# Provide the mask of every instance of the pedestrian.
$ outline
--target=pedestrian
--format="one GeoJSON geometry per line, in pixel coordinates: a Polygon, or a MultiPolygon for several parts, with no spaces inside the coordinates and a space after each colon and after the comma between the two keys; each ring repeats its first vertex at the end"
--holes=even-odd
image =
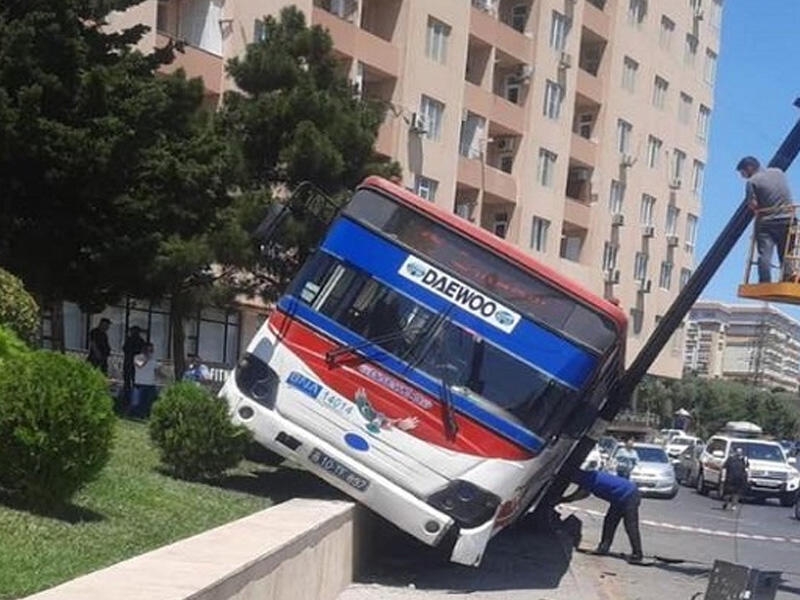
{"type": "Polygon", "coordinates": [[[747,486],[747,471],[749,467],[748,459],[744,455],[741,447],[737,447],[728,457],[723,464],[724,475],[723,504],[722,509],[726,511],[730,505],[732,511],[737,509],[741,497],[747,486]]]}
{"type": "Polygon", "coordinates": [[[189,353],[187,356],[187,365],[181,380],[194,382],[202,385],[210,379],[210,372],[208,368],[197,354],[189,353]]]}
{"type": "Polygon", "coordinates": [[[616,469],[616,474],[620,477],[627,479],[629,479],[638,462],[638,455],[634,448],[634,438],[628,438],[624,447],[620,448],[615,455],[616,469]]]}
{"type": "Polygon", "coordinates": [[[563,498],[561,502],[570,502],[594,495],[610,504],[604,519],[601,540],[596,550],[596,554],[605,555],[609,553],[619,523],[622,519],[631,547],[630,562],[641,563],[643,559],[638,510],[641,500],[637,486],[629,479],[601,471],[587,471],[574,469],[571,480],[580,487],[577,491],[563,498]]]}
{"type": "Polygon", "coordinates": [[[798,276],[797,265],[786,264],[785,257],[789,240],[790,226],[794,218],[792,207],[793,201],[786,174],[779,168],[763,168],[755,157],[747,156],[738,162],[736,169],[746,181],[746,199],[751,209],[756,213],[755,232],[759,283],[767,283],[771,281],[771,263],[774,250],[776,250],[780,263],[783,280],[795,281],[798,276]]]}
{"type": "Polygon", "coordinates": [[[135,370],[133,391],[129,411],[130,416],[141,418],[148,418],[153,404],[157,396],[156,379],[156,359],[154,355],[154,347],[152,343],[146,343],[142,352],[134,357],[134,366],[135,370]]]}
{"type": "Polygon", "coordinates": [[[130,404],[135,377],[134,357],[142,353],[147,342],[142,336],[142,331],[139,326],[135,325],[130,328],[123,346],[123,395],[122,400],[125,408],[130,404]]]}
{"type": "Polygon", "coordinates": [[[112,322],[107,318],[102,318],[97,326],[90,331],[89,336],[89,343],[87,361],[107,375],[108,373],[108,358],[110,354],[110,347],[107,332],[112,322]]]}

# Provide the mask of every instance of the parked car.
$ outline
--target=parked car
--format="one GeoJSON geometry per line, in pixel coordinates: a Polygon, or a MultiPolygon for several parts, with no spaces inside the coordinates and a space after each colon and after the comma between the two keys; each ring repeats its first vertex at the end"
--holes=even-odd
{"type": "MultiPolygon", "coordinates": [[[[674,468],[662,446],[655,444],[636,443],[633,448],[638,457],[638,461],[629,478],[638,486],[642,495],[663,497],[671,499],[675,497],[678,492],[679,487],[676,480],[674,468]]],[[[622,446],[618,446],[607,463],[605,469],[610,472],[616,472],[616,456],[622,446]]]]}
{"type": "Polygon", "coordinates": [[[700,440],[698,440],[689,446],[679,455],[678,460],[673,462],[677,480],[679,484],[690,487],[695,486],[700,469],[700,460],[705,444],[700,440]]]}
{"type": "Polygon", "coordinates": [[[678,429],[660,429],[658,437],[666,443],[668,443],[672,438],[680,436],[685,436],[686,432],[682,430],[678,429]]]}
{"type": "Polygon", "coordinates": [[[684,435],[678,435],[680,436],[675,436],[668,440],[665,446],[665,449],[668,455],[673,462],[673,465],[677,463],[680,456],[687,448],[696,444],[699,440],[698,438],[684,435]]]}
{"type": "Polygon", "coordinates": [[[724,435],[719,435],[710,438],[701,456],[701,468],[696,484],[697,492],[704,495],[712,489],[721,490],[724,485],[724,474],[723,465],[728,456],[738,448],[742,449],[749,462],[748,480],[746,496],[758,499],[777,498],[782,506],[790,507],[796,502],[800,485],[800,473],[788,463],[779,443],[767,440],[735,437],[724,435]]]}

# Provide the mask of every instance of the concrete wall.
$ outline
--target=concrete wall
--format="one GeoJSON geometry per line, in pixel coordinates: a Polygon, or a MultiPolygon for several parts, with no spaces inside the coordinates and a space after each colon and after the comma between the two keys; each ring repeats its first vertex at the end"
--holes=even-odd
{"type": "Polygon", "coordinates": [[[369,516],[350,502],[295,499],[234,522],[133,558],[29,597],[28,600],[95,600],[99,598],[122,600],[294,600],[300,599],[333,600],[352,581],[358,555],[364,555],[369,516]]]}

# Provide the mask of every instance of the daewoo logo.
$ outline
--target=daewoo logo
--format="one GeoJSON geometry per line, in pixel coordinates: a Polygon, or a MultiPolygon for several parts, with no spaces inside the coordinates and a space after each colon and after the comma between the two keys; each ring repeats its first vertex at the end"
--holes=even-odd
{"type": "Polygon", "coordinates": [[[476,289],[423,261],[415,257],[409,256],[400,267],[399,274],[445,299],[493,326],[507,333],[511,333],[520,319],[520,315],[503,306],[476,289]]]}

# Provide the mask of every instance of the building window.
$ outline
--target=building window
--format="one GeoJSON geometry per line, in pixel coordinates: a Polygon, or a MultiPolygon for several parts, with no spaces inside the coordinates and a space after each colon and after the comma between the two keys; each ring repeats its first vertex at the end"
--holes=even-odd
{"type": "Polygon", "coordinates": [[[689,268],[682,268],[680,273],[679,288],[681,292],[688,282],[691,276],[692,272],[689,268]]]}
{"type": "Polygon", "coordinates": [[[512,8],[511,21],[511,27],[521,33],[524,33],[527,24],[529,11],[529,6],[526,4],[517,4],[512,8]]]}
{"type": "Polygon", "coordinates": [[[622,87],[630,92],[635,92],[635,87],[636,76],[638,69],[638,62],[627,56],[624,57],[623,66],[622,87]]]}
{"type": "Polygon", "coordinates": [[[499,165],[499,169],[504,172],[511,174],[513,170],[514,155],[509,153],[504,153],[500,156],[499,165]]]}
{"type": "Polygon", "coordinates": [[[447,54],[447,47],[451,28],[446,24],[430,16],[428,20],[426,44],[426,56],[435,61],[442,64],[446,64],[447,54]]]}
{"type": "MultiPolygon", "coordinates": [[[[157,5],[156,26],[156,30],[165,33],[171,33],[169,29],[169,5],[168,0],[158,0],[157,5]]],[[[254,38],[254,41],[260,41],[259,38],[254,38]]],[[[256,27],[258,27],[259,19],[256,22],[256,27]]],[[[262,29],[263,27],[263,21],[261,21],[262,29]]]]}
{"type": "Polygon", "coordinates": [[[505,97],[510,103],[518,104],[520,100],[521,86],[521,80],[515,75],[509,75],[505,80],[505,97]]]}
{"type": "Polygon", "coordinates": [[[567,37],[570,27],[570,22],[566,16],[556,11],[553,10],[550,37],[550,44],[551,48],[560,52],[565,50],[567,37]]]}
{"type": "Polygon", "coordinates": [[[687,94],[682,91],[680,95],[680,100],[678,114],[679,121],[684,124],[688,124],[690,120],[690,116],[692,111],[693,98],[687,94]]]}
{"type": "Polygon", "coordinates": [[[548,232],[550,224],[550,221],[539,217],[533,217],[531,235],[530,247],[537,252],[546,252],[547,248],[548,232]]]}
{"type": "Polygon", "coordinates": [[[704,78],[705,82],[711,85],[714,85],[716,76],[717,58],[717,54],[707,48],[704,67],[704,78]]]}
{"type": "Polygon", "coordinates": [[[647,9],[647,4],[646,0],[629,0],[628,15],[628,22],[632,25],[638,26],[642,25],[646,17],[647,9]]]}
{"type": "Polygon", "coordinates": [[[442,103],[427,96],[422,95],[420,113],[424,119],[426,128],[425,135],[428,139],[437,141],[441,138],[442,121],[445,105],[442,103]]]}
{"type": "Polygon", "coordinates": [[[617,147],[619,152],[623,154],[628,154],[630,151],[632,132],[632,125],[626,121],[618,118],[617,135],[617,147]]]}
{"type": "Polygon", "coordinates": [[[553,182],[557,155],[551,151],[541,148],[539,152],[538,171],[538,180],[541,185],[547,187],[553,187],[553,182]]]}
{"type": "Polygon", "coordinates": [[[546,84],[543,114],[550,119],[557,120],[560,116],[561,107],[564,97],[564,88],[557,83],[548,80],[546,84]]]}
{"type": "Polygon", "coordinates": [[[485,139],[486,121],[483,117],[468,111],[466,119],[461,121],[461,127],[459,149],[459,153],[463,156],[472,159],[480,158],[483,151],[483,144],[485,139]]]}
{"type": "Polygon", "coordinates": [[[659,76],[655,76],[654,83],[652,101],[653,106],[659,109],[665,109],[667,93],[669,85],[668,81],[659,76]]]}
{"type": "MultiPolygon", "coordinates": [[[[262,19],[256,19],[254,23],[254,28],[253,43],[260,43],[266,41],[266,32],[265,21],[262,19]]],[[[159,1],[159,7],[162,5],[159,1]]]]}
{"type": "Polygon", "coordinates": [[[672,179],[677,180],[681,180],[683,175],[684,167],[686,159],[686,154],[682,151],[678,149],[675,149],[673,155],[672,167],[671,171],[672,179]]]}
{"type": "Polygon", "coordinates": [[[493,232],[497,237],[505,239],[508,227],[508,213],[502,212],[504,213],[495,213],[494,217],[493,228],[493,232]]]}
{"type": "Polygon", "coordinates": [[[419,175],[417,175],[415,181],[415,193],[422,198],[429,201],[434,202],[438,186],[438,181],[419,175]]]}
{"type": "Polygon", "coordinates": [[[721,27],[722,19],[722,0],[712,0],[711,4],[710,13],[710,21],[711,27],[718,31],[721,27]]]}
{"type": "Polygon", "coordinates": [[[644,281],[647,279],[648,255],[643,252],[636,252],[634,263],[634,280],[639,281],[644,281]]]}
{"type": "Polygon", "coordinates": [[[677,207],[673,205],[669,205],[667,208],[666,225],[665,229],[666,231],[666,235],[671,236],[677,235],[677,227],[680,211],[677,207]]]}
{"type": "Polygon", "coordinates": [[[660,157],[663,141],[653,135],[648,136],[647,155],[647,163],[649,168],[658,168],[660,161],[660,157]]]}
{"type": "Polygon", "coordinates": [[[617,267],[618,253],[619,246],[610,242],[605,242],[602,263],[603,271],[607,272],[616,270],[617,267]]]}
{"type": "Polygon", "coordinates": [[[669,290],[671,286],[672,274],[673,268],[673,264],[669,262],[665,261],[661,263],[659,279],[659,287],[665,290],[669,290]]]}
{"type": "Polygon", "coordinates": [[[688,249],[693,249],[696,243],[698,221],[698,217],[691,214],[687,214],[686,221],[686,229],[685,244],[688,249]]]}
{"type": "Polygon", "coordinates": [[[653,226],[654,213],[656,198],[648,194],[643,194],[641,199],[640,216],[640,224],[643,226],[653,226]]]}
{"type": "Polygon", "coordinates": [[[694,160],[693,164],[692,181],[692,191],[695,196],[700,197],[702,194],[704,182],[704,164],[698,160],[694,160]]]}
{"type": "Polygon", "coordinates": [[[708,107],[701,105],[698,112],[697,131],[697,139],[704,141],[708,138],[711,111],[708,107]]]}
{"type": "Polygon", "coordinates": [[[672,40],[675,29],[675,23],[665,15],[662,15],[659,39],[659,44],[662,49],[667,50],[671,49],[672,40]]]}
{"type": "Polygon", "coordinates": [[[595,118],[595,113],[582,113],[578,115],[577,124],[577,131],[578,135],[586,139],[591,139],[595,118]]]}
{"type": "Polygon", "coordinates": [[[621,214],[623,209],[625,188],[624,183],[616,180],[612,180],[610,189],[609,204],[609,210],[612,215],[621,214]]]}
{"type": "Polygon", "coordinates": [[[684,60],[684,64],[687,66],[694,66],[696,62],[697,51],[698,47],[698,40],[693,34],[687,34],[685,39],[684,60]]]}

